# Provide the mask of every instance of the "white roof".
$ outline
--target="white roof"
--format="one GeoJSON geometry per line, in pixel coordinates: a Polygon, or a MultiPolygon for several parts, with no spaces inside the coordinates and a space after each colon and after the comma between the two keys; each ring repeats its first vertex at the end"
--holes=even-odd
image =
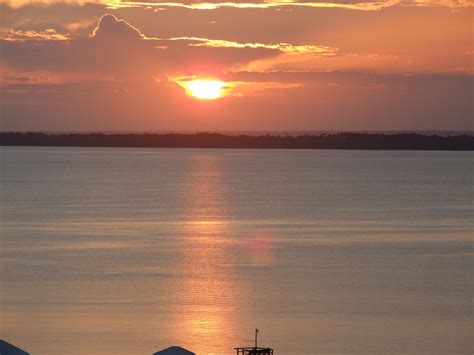
{"type": "Polygon", "coordinates": [[[194,355],[196,354],[183,348],[178,346],[172,346],[157,352],[152,355],[194,355]]]}
{"type": "Polygon", "coordinates": [[[0,339],[0,355],[29,355],[29,353],[13,345],[2,339],[0,339]]]}

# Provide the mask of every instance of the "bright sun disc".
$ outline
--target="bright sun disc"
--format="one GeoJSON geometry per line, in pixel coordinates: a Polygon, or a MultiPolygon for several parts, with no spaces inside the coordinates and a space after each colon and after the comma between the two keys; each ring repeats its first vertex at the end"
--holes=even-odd
{"type": "Polygon", "coordinates": [[[225,83],[220,81],[214,80],[193,80],[186,83],[187,88],[189,93],[193,96],[199,99],[207,100],[214,99],[221,97],[223,94],[225,83]]]}

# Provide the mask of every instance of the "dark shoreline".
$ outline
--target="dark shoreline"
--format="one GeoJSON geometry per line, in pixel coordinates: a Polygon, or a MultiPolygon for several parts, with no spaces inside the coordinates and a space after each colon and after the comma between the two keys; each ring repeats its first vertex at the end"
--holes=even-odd
{"type": "Polygon", "coordinates": [[[346,133],[300,135],[295,136],[289,135],[233,135],[218,133],[168,133],[164,134],[156,133],[126,133],[120,134],[84,133],[49,134],[34,132],[0,132],[0,146],[40,146],[63,147],[113,147],[148,148],[238,148],[261,149],[335,149],[358,150],[427,150],[450,151],[474,151],[474,136],[465,134],[453,136],[427,135],[416,133],[346,133]]]}

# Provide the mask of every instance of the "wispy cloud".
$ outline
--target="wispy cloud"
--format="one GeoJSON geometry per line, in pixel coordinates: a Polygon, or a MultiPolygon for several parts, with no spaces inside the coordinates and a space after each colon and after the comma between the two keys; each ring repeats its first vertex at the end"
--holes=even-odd
{"type": "Polygon", "coordinates": [[[67,35],[59,33],[53,29],[48,29],[44,31],[36,31],[30,30],[26,31],[3,28],[0,28],[0,39],[8,41],[19,41],[36,40],[34,41],[42,40],[46,41],[69,40],[69,38],[67,35]]]}
{"type": "Polygon", "coordinates": [[[63,26],[72,33],[76,33],[82,30],[88,29],[98,22],[98,18],[95,17],[91,19],[86,19],[69,23],[67,23],[63,26]]]}
{"type": "Polygon", "coordinates": [[[174,7],[179,7],[197,10],[213,10],[223,8],[252,9],[264,9],[280,7],[301,7],[324,8],[338,8],[369,11],[374,10],[379,10],[383,8],[397,4],[398,0],[364,1],[351,3],[343,2],[311,2],[271,0],[262,2],[248,2],[244,1],[240,2],[158,2],[128,1],[113,0],[108,2],[107,7],[112,8],[137,7],[157,7],[161,8],[174,7]]]}
{"type": "MultiPolygon", "coordinates": [[[[402,6],[438,7],[461,8],[465,8],[474,7],[474,2],[467,0],[374,0],[332,1],[271,0],[239,1],[164,1],[157,0],[155,1],[106,0],[63,0],[59,3],[77,6],[82,6],[88,4],[101,4],[106,6],[111,9],[135,7],[161,8],[174,7],[179,7],[198,10],[213,10],[221,8],[260,9],[280,7],[301,7],[324,8],[338,8],[365,11],[376,11],[388,7],[397,5],[402,6]]],[[[29,5],[37,5],[46,6],[58,4],[58,0],[1,0],[1,2],[12,8],[18,8],[29,5]]]]}
{"type": "Polygon", "coordinates": [[[338,8],[365,11],[376,11],[388,7],[397,5],[402,6],[443,7],[456,8],[463,8],[474,7],[474,2],[467,0],[387,0],[361,1],[357,0],[351,1],[308,1],[286,0],[241,1],[237,2],[231,1],[209,1],[205,2],[193,1],[178,1],[174,2],[166,1],[138,1],[116,0],[109,0],[106,5],[110,8],[137,7],[158,7],[162,8],[171,7],[179,7],[200,10],[213,10],[221,8],[260,9],[280,7],[301,7],[324,8],[338,8]]]}
{"type": "Polygon", "coordinates": [[[100,0],[60,0],[62,1],[54,0],[1,0],[0,3],[6,4],[8,6],[12,8],[19,8],[30,5],[36,5],[45,6],[54,5],[59,3],[77,6],[82,6],[88,4],[103,4],[107,5],[120,1],[100,0]]]}
{"type": "Polygon", "coordinates": [[[267,44],[261,43],[244,43],[232,41],[213,39],[194,37],[178,37],[169,39],[179,41],[184,40],[198,42],[190,44],[190,46],[201,47],[228,48],[261,48],[277,50],[283,53],[294,53],[307,54],[309,53],[323,55],[335,55],[338,49],[327,46],[305,44],[303,45],[297,45],[286,43],[267,44]]]}

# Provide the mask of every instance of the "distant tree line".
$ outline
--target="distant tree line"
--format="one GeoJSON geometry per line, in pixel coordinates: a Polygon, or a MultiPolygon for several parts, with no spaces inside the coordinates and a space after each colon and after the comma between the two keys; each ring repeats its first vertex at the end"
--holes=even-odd
{"type": "Polygon", "coordinates": [[[57,146],[80,147],[138,147],[161,148],[243,148],[266,149],[347,149],[370,150],[437,150],[470,151],[474,150],[474,136],[465,134],[454,136],[426,135],[415,133],[342,133],[294,136],[290,135],[234,135],[218,133],[145,133],[141,134],[135,133],[120,134],[86,133],[51,134],[32,132],[20,133],[16,132],[0,132],[0,146],[57,146]]]}

